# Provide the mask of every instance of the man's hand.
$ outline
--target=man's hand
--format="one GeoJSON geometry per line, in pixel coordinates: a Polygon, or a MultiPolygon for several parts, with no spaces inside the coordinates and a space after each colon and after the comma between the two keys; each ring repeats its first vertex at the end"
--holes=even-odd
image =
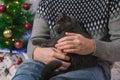
{"type": "Polygon", "coordinates": [[[62,66],[57,70],[66,70],[70,65],[70,63],[64,61],[68,61],[71,59],[67,56],[66,55],[66,54],[62,52],[61,51],[54,48],[44,48],[38,47],[34,50],[33,55],[34,60],[37,60],[45,64],[47,64],[52,61],[55,60],[60,60],[62,62],[62,66]]]}
{"type": "Polygon", "coordinates": [[[58,49],[61,50],[66,53],[74,53],[82,55],[86,55],[91,53],[94,52],[95,46],[94,41],[91,39],[86,38],[83,36],[79,34],[74,33],[70,33],[66,32],[66,36],[58,40],[58,43],[54,46],[58,49]]]}

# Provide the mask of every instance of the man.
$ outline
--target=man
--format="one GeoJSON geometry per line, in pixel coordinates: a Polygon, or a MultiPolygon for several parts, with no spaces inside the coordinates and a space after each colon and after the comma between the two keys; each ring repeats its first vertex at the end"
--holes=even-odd
{"type": "Polygon", "coordinates": [[[82,55],[86,55],[92,53],[94,53],[92,55],[99,57],[98,66],[81,70],[77,70],[75,71],[69,72],[52,77],[50,80],[109,80],[111,79],[110,72],[111,66],[114,61],[119,61],[120,59],[120,50],[119,52],[120,46],[120,1],[118,0],[101,0],[103,1],[97,0],[41,0],[40,4],[39,5],[34,22],[31,39],[30,40],[29,39],[28,50],[28,55],[34,60],[30,60],[23,63],[18,69],[15,76],[14,75],[13,80],[22,80],[20,79],[29,80],[38,80],[40,76],[41,72],[44,67],[44,64],[48,64],[51,61],[56,59],[61,60],[63,64],[62,65],[58,70],[65,70],[71,65],[69,62],[65,62],[65,60],[69,60],[70,58],[65,54],[74,52],[74,53],[82,55]],[[79,22],[83,24],[86,29],[93,38],[94,39],[88,39],[79,34],[72,33],[66,32],[66,36],[58,40],[58,43],[54,46],[57,48],[46,48],[35,46],[32,45],[31,40],[32,39],[35,38],[44,39],[48,39],[54,37],[54,32],[52,28],[53,27],[55,22],[55,18],[59,12],[62,12],[66,14],[74,16],[79,22]],[[109,42],[101,41],[100,38],[108,34],[108,32],[111,36],[110,37],[111,42],[109,42]]]}

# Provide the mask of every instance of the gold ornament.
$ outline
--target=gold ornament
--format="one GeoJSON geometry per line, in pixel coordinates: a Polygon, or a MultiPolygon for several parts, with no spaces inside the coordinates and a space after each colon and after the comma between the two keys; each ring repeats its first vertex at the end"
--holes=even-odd
{"type": "Polygon", "coordinates": [[[14,3],[19,4],[19,2],[18,1],[14,1],[14,3]]]}
{"type": "Polygon", "coordinates": [[[16,39],[12,39],[13,43],[15,40],[16,39]]]}
{"type": "Polygon", "coordinates": [[[12,31],[10,29],[6,29],[3,33],[4,37],[6,38],[10,38],[12,35],[12,31]]]}
{"type": "Polygon", "coordinates": [[[0,13],[0,18],[2,15],[2,13],[0,13]]]}
{"type": "Polygon", "coordinates": [[[9,41],[5,41],[6,46],[7,45],[10,45],[10,42],[9,41]]]}

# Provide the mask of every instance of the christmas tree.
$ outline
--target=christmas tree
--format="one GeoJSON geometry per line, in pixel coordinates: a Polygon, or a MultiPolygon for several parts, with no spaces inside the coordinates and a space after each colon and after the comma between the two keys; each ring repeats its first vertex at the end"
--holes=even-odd
{"type": "Polygon", "coordinates": [[[27,2],[25,1],[27,0],[1,0],[0,5],[0,49],[9,49],[11,53],[14,50],[19,50],[26,49],[27,45],[28,38],[26,41],[24,38],[25,35],[27,31],[30,31],[32,26],[32,18],[33,16],[30,10],[29,10],[31,5],[27,2]]]}

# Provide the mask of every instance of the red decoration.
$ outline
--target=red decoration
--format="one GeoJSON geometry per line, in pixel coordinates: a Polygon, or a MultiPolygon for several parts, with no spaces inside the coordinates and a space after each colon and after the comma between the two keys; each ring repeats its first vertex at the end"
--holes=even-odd
{"type": "Polygon", "coordinates": [[[17,65],[19,65],[23,62],[22,58],[19,58],[17,62],[17,65]]]}
{"type": "Polygon", "coordinates": [[[24,26],[27,30],[31,28],[33,26],[29,23],[25,23],[24,26]]]}
{"type": "Polygon", "coordinates": [[[29,10],[30,8],[30,4],[26,3],[24,5],[23,3],[23,7],[25,10],[29,10]]]}
{"type": "Polygon", "coordinates": [[[0,57],[0,62],[3,62],[4,58],[5,57],[0,57]]]}
{"type": "Polygon", "coordinates": [[[17,49],[21,49],[23,46],[23,42],[19,40],[17,41],[15,41],[14,45],[17,49]]]}
{"type": "Polygon", "coordinates": [[[6,6],[2,5],[0,5],[0,12],[5,12],[6,10],[6,6]]]}

